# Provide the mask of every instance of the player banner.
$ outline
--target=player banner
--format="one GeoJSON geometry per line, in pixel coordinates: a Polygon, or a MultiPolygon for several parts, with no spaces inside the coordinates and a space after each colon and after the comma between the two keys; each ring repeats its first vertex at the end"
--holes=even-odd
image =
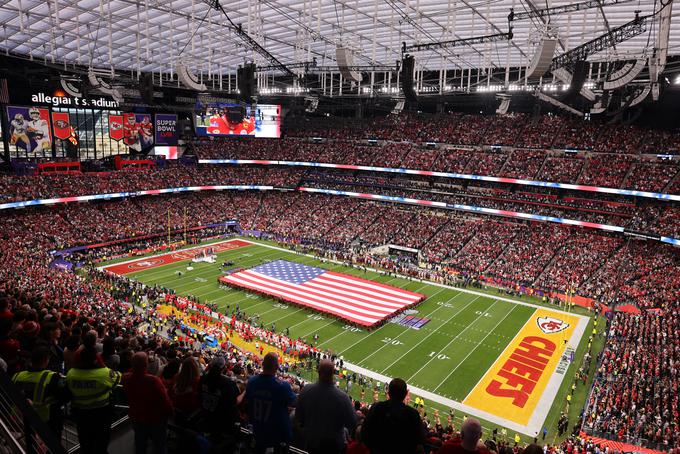
{"type": "Polygon", "coordinates": [[[132,149],[139,152],[152,146],[154,142],[153,131],[153,125],[149,114],[141,114],[127,113],[123,115],[124,119],[123,124],[123,131],[124,143],[132,149]]]}
{"type": "Polygon", "coordinates": [[[156,145],[165,145],[176,146],[178,143],[177,120],[177,114],[155,114],[155,141],[156,145]]]}
{"type": "Polygon", "coordinates": [[[8,106],[7,109],[9,125],[7,129],[9,138],[9,143],[24,150],[28,153],[33,152],[39,153],[45,150],[51,149],[51,137],[49,112],[48,109],[35,107],[8,106]]]}
{"type": "Polygon", "coordinates": [[[54,136],[59,139],[64,140],[68,140],[71,136],[71,132],[69,114],[66,112],[52,112],[52,116],[54,132],[54,136]]]}
{"type": "Polygon", "coordinates": [[[110,138],[116,141],[119,141],[123,139],[123,115],[109,115],[109,134],[110,138]]]}

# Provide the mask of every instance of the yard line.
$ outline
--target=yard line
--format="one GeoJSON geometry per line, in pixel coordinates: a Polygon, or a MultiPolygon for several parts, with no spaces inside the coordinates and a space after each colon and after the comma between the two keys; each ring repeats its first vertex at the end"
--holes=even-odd
{"type": "Polygon", "coordinates": [[[446,325],[479,298],[479,296],[474,299],[468,302],[464,307],[459,310],[447,320],[441,324],[436,328],[431,331],[433,332],[426,336],[420,341],[405,353],[398,358],[380,372],[383,373],[403,358],[420,345],[431,336],[437,332],[437,330],[446,325]]]}
{"type": "Polygon", "coordinates": [[[321,330],[334,323],[335,323],[335,320],[332,320],[332,321],[310,332],[300,336],[298,337],[304,338],[321,330]]]}
{"type": "MultiPolygon", "coordinates": [[[[480,313],[468,326],[461,331],[453,338],[446,344],[446,346],[439,350],[438,354],[440,354],[447,348],[466,331],[479,320],[483,317],[483,313],[480,313]]],[[[406,380],[407,382],[411,380],[416,376],[428,365],[435,359],[436,359],[437,355],[434,355],[431,359],[426,362],[422,367],[406,380]]],[[[490,307],[483,312],[485,312],[489,310],[496,305],[499,300],[494,300],[494,302],[491,307],[490,307]]]]}
{"type": "MultiPolygon", "coordinates": [[[[342,335],[348,332],[350,330],[346,330],[344,328],[341,332],[332,337],[318,345],[318,347],[320,347],[325,344],[342,335]]],[[[363,334],[363,331],[362,332],[363,334]]]]}
{"type": "MultiPolygon", "coordinates": [[[[291,315],[293,315],[301,311],[307,309],[303,307],[304,308],[299,308],[299,309],[295,311],[285,315],[270,322],[267,323],[271,324],[274,323],[278,321],[291,315]]],[[[262,314],[269,312],[271,312],[272,311],[267,311],[262,314]]],[[[275,308],[273,309],[277,309],[279,308],[275,308]]]]}
{"type": "MultiPolygon", "coordinates": [[[[384,348],[386,348],[389,344],[386,343],[361,360],[358,364],[360,365],[368,359],[380,351],[384,348]]],[[[410,329],[406,328],[400,333],[392,339],[397,339],[407,332],[410,332],[410,329]]],[[[444,303],[447,304],[456,299],[462,293],[458,293],[444,303]]],[[[439,305],[436,309],[432,311],[429,315],[433,314],[440,309],[446,307],[443,305],[439,305]]],[[[465,307],[469,306],[474,300],[471,300],[465,307]]],[[[450,318],[457,316],[459,312],[458,312],[450,318]]],[[[424,337],[428,338],[431,334],[424,337]]],[[[442,324],[440,327],[444,325],[442,324]]]]}
{"type": "MultiPolygon", "coordinates": [[[[314,319],[308,318],[306,318],[301,321],[295,324],[290,326],[289,328],[292,328],[307,322],[314,319]]],[[[333,323],[333,320],[332,322],[329,323],[333,323]]],[[[324,325],[327,326],[329,325],[324,325]]]]}
{"type": "Polygon", "coordinates": [[[485,336],[463,359],[440,383],[432,392],[436,392],[453,374],[465,361],[486,339],[491,333],[495,331],[500,324],[515,310],[517,306],[513,306],[511,310],[506,313],[506,314],[485,336]]]}
{"type": "MultiPolygon", "coordinates": [[[[365,340],[372,336],[382,329],[388,326],[390,322],[386,322],[385,324],[368,334],[365,338],[361,339],[339,353],[341,354],[347,351],[356,345],[360,342],[365,340]]],[[[436,292],[431,296],[426,298],[426,300],[433,297],[445,289],[443,289],[436,292]]],[[[429,315],[435,312],[443,306],[439,306],[438,308],[429,313],[423,315],[429,315]]],[[[427,286],[428,285],[424,285],[415,291],[418,291],[427,286]]],[[[320,344],[320,346],[324,344],[320,344]]]]}

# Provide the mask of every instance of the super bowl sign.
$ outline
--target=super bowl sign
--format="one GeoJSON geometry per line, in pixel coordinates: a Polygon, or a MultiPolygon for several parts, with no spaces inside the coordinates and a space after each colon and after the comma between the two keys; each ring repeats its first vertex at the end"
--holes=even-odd
{"type": "Polygon", "coordinates": [[[174,146],[178,144],[177,119],[177,114],[155,114],[155,141],[156,145],[165,145],[174,146]]]}

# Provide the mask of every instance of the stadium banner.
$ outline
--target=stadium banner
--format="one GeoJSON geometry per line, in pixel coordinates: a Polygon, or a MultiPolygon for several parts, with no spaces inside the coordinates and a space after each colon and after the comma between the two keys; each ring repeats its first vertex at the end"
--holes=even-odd
{"type": "Polygon", "coordinates": [[[177,118],[177,114],[155,114],[155,141],[156,145],[176,146],[178,143],[177,118]]]}
{"type": "Polygon", "coordinates": [[[68,140],[71,136],[71,128],[69,114],[66,112],[52,112],[52,117],[54,132],[54,136],[59,139],[64,140],[68,140]]]}
{"type": "Polygon", "coordinates": [[[419,170],[402,168],[393,168],[357,165],[309,162],[295,161],[255,160],[224,159],[198,159],[199,164],[256,165],[273,165],[307,167],[315,167],[390,173],[431,176],[445,178],[513,184],[528,186],[553,188],[589,192],[596,192],[635,197],[650,198],[662,200],[680,201],[680,195],[653,192],[582,185],[510,178],[432,171],[419,170]]]}
{"type": "Polygon", "coordinates": [[[463,404],[485,412],[511,421],[522,426],[530,426],[530,421],[542,398],[550,401],[547,408],[551,406],[569,364],[569,352],[578,345],[578,341],[571,347],[571,339],[581,319],[580,316],[539,308],[533,314],[491,367],[464,400],[463,404]],[[559,374],[557,386],[553,386],[550,393],[545,391],[555,374],[559,374]]]}
{"type": "Polygon", "coordinates": [[[51,137],[50,118],[48,109],[35,107],[7,106],[8,122],[9,123],[5,129],[8,133],[8,140],[10,144],[22,149],[29,153],[33,152],[39,153],[45,150],[50,150],[52,141],[51,137]]]}
{"type": "MultiPolygon", "coordinates": [[[[518,218],[541,222],[549,222],[584,227],[594,229],[620,233],[624,232],[624,227],[549,216],[540,215],[459,204],[447,204],[443,202],[402,197],[334,190],[318,188],[298,187],[296,191],[378,200],[395,203],[429,206],[447,209],[480,213],[496,216],[518,218]]],[[[70,197],[46,199],[38,199],[14,202],[0,203],[0,210],[38,205],[47,205],[77,201],[84,202],[84,201],[169,193],[178,193],[192,191],[227,190],[279,190],[286,189],[264,185],[229,185],[219,186],[200,186],[167,188],[124,193],[113,193],[70,197]]],[[[659,241],[680,247],[680,239],[662,236],[659,241]]]]}
{"type": "Polygon", "coordinates": [[[123,127],[123,122],[124,120],[122,115],[109,115],[109,137],[115,141],[119,141],[123,139],[124,132],[123,127]]]}
{"type": "Polygon", "coordinates": [[[124,143],[133,150],[140,152],[152,146],[154,142],[154,138],[153,125],[150,114],[144,114],[124,113],[123,130],[124,143]]]}

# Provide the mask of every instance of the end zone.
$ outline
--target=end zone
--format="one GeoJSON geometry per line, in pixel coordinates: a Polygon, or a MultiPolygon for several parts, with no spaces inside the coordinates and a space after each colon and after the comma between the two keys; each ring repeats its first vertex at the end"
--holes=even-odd
{"type": "Polygon", "coordinates": [[[218,253],[251,245],[251,242],[236,239],[232,239],[221,242],[179,250],[174,252],[161,254],[153,256],[135,259],[102,267],[100,269],[111,272],[115,274],[122,275],[154,268],[186,260],[190,260],[200,251],[211,248],[218,253]]]}
{"type": "Polygon", "coordinates": [[[515,428],[528,435],[535,435],[541,428],[555,399],[570,363],[570,353],[575,351],[585,331],[588,321],[587,317],[540,308],[535,311],[515,337],[468,395],[462,403],[483,413],[488,420],[501,418],[507,421],[506,425],[515,428]]]}

